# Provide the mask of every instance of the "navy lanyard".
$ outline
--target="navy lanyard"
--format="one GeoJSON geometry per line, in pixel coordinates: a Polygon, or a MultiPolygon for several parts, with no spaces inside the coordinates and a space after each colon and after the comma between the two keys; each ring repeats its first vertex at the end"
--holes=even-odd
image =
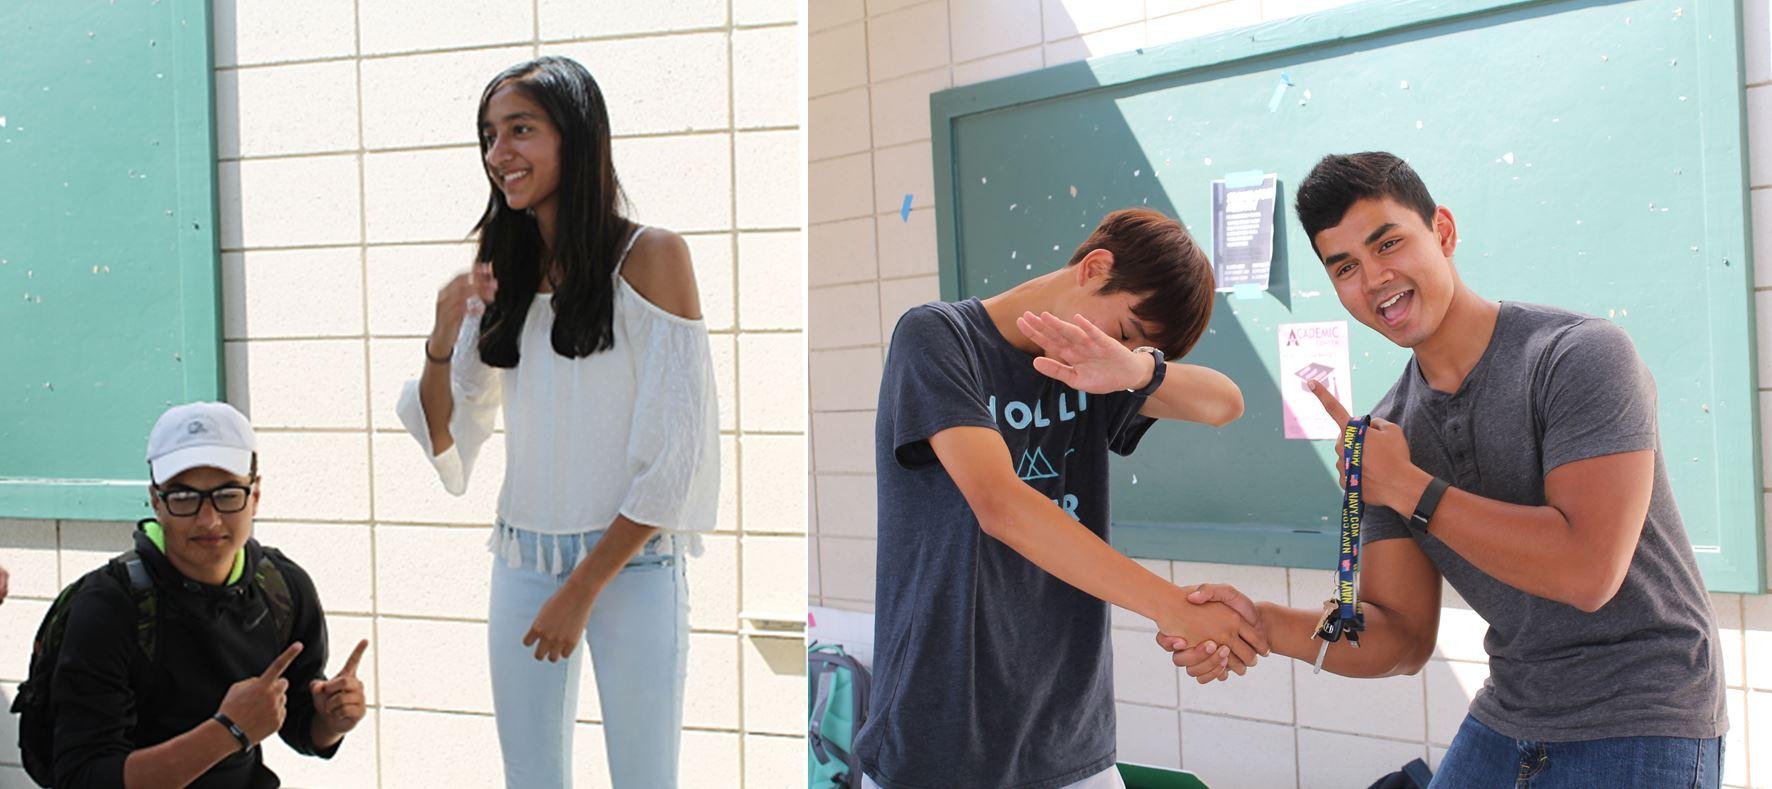
{"type": "Polygon", "coordinates": [[[1358,633],[1364,629],[1363,611],[1358,601],[1358,584],[1361,525],[1364,507],[1361,478],[1364,441],[1371,417],[1362,417],[1347,424],[1343,429],[1341,451],[1346,481],[1343,499],[1335,596],[1326,605],[1325,614],[1313,636],[1322,640],[1314,670],[1319,672],[1329,644],[1339,640],[1345,635],[1352,646],[1358,647],[1358,633]]]}

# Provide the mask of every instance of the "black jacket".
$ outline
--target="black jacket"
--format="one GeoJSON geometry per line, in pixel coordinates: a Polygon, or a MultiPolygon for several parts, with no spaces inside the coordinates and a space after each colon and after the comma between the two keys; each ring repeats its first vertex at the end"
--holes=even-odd
{"type": "MultiPolygon", "coordinates": [[[[150,664],[138,643],[136,628],[140,614],[126,587],[106,572],[94,573],[73,598],[53,681],[55,785],[63,789],[123,787],[124,762],[132,751],[162,743],[194,728],[215,714],[232,683],[261,674],[285,648],[251,570],[265,553],[255,540],[247,541],[247,572],[234,584],[219,587],[185,579],[142,531],[135,532],[135,549],[153,578],[158,598],[157,654],[150,664]]],[[[316,750],[309,734],[314,712],[308,682],[322,678],[327,652],[324,614],[311,578],[296,564],[273,551],[272,558],[285,577],[293,602],[291,638],[305,646],[284,675],[289,681],[282,739],[297,752],[329,758],[338,747],[316,750]]],[[[271,789],[280,785],[277,775],[263,764],[262,749],[230,755],[189,786],[200,788],[271,789]]]]}

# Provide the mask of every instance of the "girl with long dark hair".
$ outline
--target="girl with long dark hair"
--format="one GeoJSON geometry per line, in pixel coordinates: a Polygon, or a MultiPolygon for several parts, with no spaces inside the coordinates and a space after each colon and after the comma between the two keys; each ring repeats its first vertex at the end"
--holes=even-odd
{"type": "Polygon", "coordinates": [[[451,494],[461,495],[501,406],[505,425],[505,473],[490,544],[494,554],[488,631],[495,710],[508,787],[570,787],[582,639],[592,652],[612,782],[620,787],[675,787],[688,636],[684,557],[700,552],[699,535],[715,525],[718,481],[717,413],[709,348],[686,244],[670,231],[639,226],[622,215],[623,195],[611,160],[610,126],[603,97],[589,71],[569,58],[545,57],[509,68],[490,81],[479,103],[480,152],[492,192],[478,225],[477,263],[440,290],[422,378],[405,386],[397,409],[451,494]]]}

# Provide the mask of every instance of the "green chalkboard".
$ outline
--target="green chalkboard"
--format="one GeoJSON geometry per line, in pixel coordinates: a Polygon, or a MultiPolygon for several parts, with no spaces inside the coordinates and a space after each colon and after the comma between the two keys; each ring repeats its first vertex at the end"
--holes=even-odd
{"type": "Polygon", "coordinates": [[[54,1],[0,4],[0,277],[0,513],[0,517],[130,519],[145,511],[145,434],[168,403],[219,398],[222,390],[209,4],[203,0],[54,1]]]}
{"type": "Polygon", "coordinates": [[[1348,317],[1291,212],[1292,188],[1324,153],[1387,149],[1408,159],[1459,221],[1457,264],[1464,279],[1485,297],[1552,304],[1613,319],[1630,333],[1658,382],[1665,458],[1682,512],[1711,589],[1753,593],[1765,588],[1739,3],[1462,0],[1458,2],[1367,2],[1227,33],[944,91],[931,99],[943,298],[990,294],[1059,266],[1106,211],[1141,203],[1180,217],[1209,250],[1211,180],[1254,169],[1278,174],[1280,195],[1271,286],[1251,299],[1218,298],[1209,333],[1188,360],[1226,371],[1245,390],[1246,415],[1226,430],[1162,424],[1114,472],[1115,543],[1135,556],[1325,568],[1332,565],[1337,492],[1329,443],[1284,439],[1278,386],[1297,384],[1278,369],[1277,325],[1347,319],[1352,330],[1353,400],[1359,408],[1374,404],[1401,371],[1408,354],[1348,317]]]}

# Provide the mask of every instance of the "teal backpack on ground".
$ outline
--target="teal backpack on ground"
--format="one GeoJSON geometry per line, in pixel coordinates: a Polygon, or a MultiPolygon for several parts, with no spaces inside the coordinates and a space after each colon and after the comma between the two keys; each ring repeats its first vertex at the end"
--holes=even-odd
{"type": "Polygon", "coordinates": [[[853,752],[854,740],[867,719],[870,679],[868,671],[854,657],[846,655],[840,645],[821,645],[815,642],[809,646],[807,659],[810,711],[808,736],[809,750],[809,789],[854,789],[861,785],[862,774],[859,761],[853,752]]]}

